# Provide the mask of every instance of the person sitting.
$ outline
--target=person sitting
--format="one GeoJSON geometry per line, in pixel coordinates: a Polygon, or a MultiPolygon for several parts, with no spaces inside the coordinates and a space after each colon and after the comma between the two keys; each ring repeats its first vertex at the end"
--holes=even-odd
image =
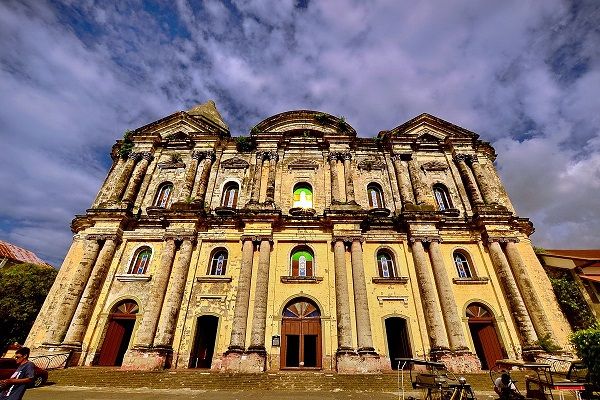
{"type": "Polygon", "coordinates": [[[504,372],[503,374],[494,381],[494,390],[499,396],[501,400],[523,400],[524,396],[519,393],[514,383],[511,379],[508,373],[504,372]]]}

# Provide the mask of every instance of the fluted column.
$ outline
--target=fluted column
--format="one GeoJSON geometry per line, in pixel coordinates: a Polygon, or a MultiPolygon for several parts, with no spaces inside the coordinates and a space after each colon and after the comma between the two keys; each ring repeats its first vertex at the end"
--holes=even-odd
{"type": "Polygon", "coordinates": [[[265,351],[265,337],[266,317],[270,262],[270,257],[271,247],[270,238],[261,238],[259,254],[259,263],[256,278],[256,285],[254,301],[254,308],[252,324],[251,338],[249,350],[262,352],[265,351]]]}
{"type": "Polygon", "coordinates": [[[448,335],[450,348],[454,351],[459,350],[468,350],[462,326],[462,322],[458,312],[453,291],[452,290],[452,284],[448,276],[444,263],[442,254],[437,241],[433,240],[429,246],[429,251],[434,278],[438,294],[445,324],[448,335]]]}
{"type": "Polygon", "coordinates": [[[460,154],[455,157],[455,160],[458,166],[459,172],[462,178],[470,198],[472,204],[483,204],[483,199],[480,193],[476,182],[470,167],[467,165],[466,160],[467,156],[460,154]]]}
{"type": "Polygon", "coordinates": [[[504,296],[507,301],[521,339],[523,346],[531,348],[536,347],[537,337],[531,320],[516,283],[515,279],[511,273],[509,264],[504,254],[500,245],[497,241],[490,241],[489,246],[490,254],[495,270],[504,292],[504,296]]]}
{"type": "Polygon", "coordinates": [[[374,353],[370,316],[367,294],[363,261],[363,255],[361,243],[361,238],[353,238],[351,246],[351,254],[352,274],[355,304],[358,350],[359,353],[374,353]]]}
{"type": "Polygon", "coordinates": [[[154,347],[171,348],[173,341],[178,314],[181,304],[188,273],[193,250],[193,238],[184,238],[182,242],[168,282],[167,289],[159,319],[156,336],[154,340],[154,347]]]}
{"type": "Polygon", "coordinates": [[[105,281],[107,273],[114,256],[119,241],[118,237],[114,236],[106,239],[104,244],[101,249],[90,276],[77,307],[70,325],[69,326],[63,344],[80,346],[86,329],[87,328],[99,295],[102,286],[105,281]]]}
{"type": "Polygon", "coordinates": [[[407,167],[402,159],[400,155],[393,155],[393,161],[395,172],[397,182],[399,187],[402,204],[404,206],[407,204],[414,204],[415,202],[412,185],[411,179],[407,167]]]}
{"type": "Polygon", "coordinates": [[[150,152],[140,153],[141,160],[136,165],[124,195],[123,200],[125,202],[129,202],[133,203],[135,200],[141,183],[145,175],[150,162],[154,158],[150,152]]]}
{"type": "Polygon", "coordinates": [[[204,158],[202,159],[201,172],[197,190],[196,195],[194,201],[204,206],[205,201],[208,182],[213,161],[215,156],[213,151],[203,153],[204,158]]]}
{"type": "Polygon", "coordinates": [[[185,174],[184,180],[179,200],[181,202],[185,202],[191,196],[200,159],[202,159],[203,153],[195,150],[192,154],[191,159],[186,169],[185,174]]]}
{"type": "Polygon", "coordinates": [[[337,169],[337,153],[330,153],[328,157],[330,164],[330,168],[331,190],[331,197],[332,203],[340,202],[340,197],[338,180],[337,169]]]}
{"type": "Polygon", "coordinates": [[[245,346],[246,328],[247,322],[250,293],[253,260],[254,254],[254,245],[251,237],[242,237],[243,244],[242,253],[242,260],[240,274],[238,280],[238,284],[235,304],[230,343],[228,351],[245,351],[245,346]]]}
{"type": "Polygon", "coordinates": [[[118,202],[120,201],[128,185],[130,178],[140,154],[131,152],[128,156],[127,160],[115,184],[113,192],[111,196],[111,201],[118,202]]]}
{"type": "Polygon", "coordinates": [[[421,297],[427,331],[428,332],[430,345],[432,352],[448,350],[449,346],[448,339],[441,312],[435,293],[434,283],[430,274],[427,259],[427,255],[420,240],[416,240],[412,242],[411,247],[415,264],[416,275],[421,297]]]}
{"type": "Polygon", "coordinates": [[[273,151],[269,153],[269,170],[265,201],[271,204],[274,200],[275,187],[276,165],[278,158],[277,153],[273,151]]]}
{"type": "Polygon", "coordinates": [[[152,278],[152,284],[149,291],[146,304],[143,311],[142,321],[138,330],[135,343],[135,348],[148,348],[152,347],[160,314],[164,299],[176,249],[175,239],[166,237],[159,267],[155,272],[152,278]]]}
{"type": "Polygon", "coordinates": [[[336,310],[337,324],[338,346],[337,353],[353,352],[352,341],[352,333],[350,319],[350,313],[348,287],[346,272],[345,255],[345,246],[343,238],[334,238],[334,255],[335,277],[336,310]]]}
{"type": "Polygon", "coordinates": [[[250,203],[258,203],[260,194],[260,189],[262,177],[263,157],[263,152],[258,151],[260,152],[256,152],[256,162],[252,179],[253,179],[250,203]]]}
{"type": "Polygon", "coordinates": [[[478,157],[476,156],[471,157],[472,163],[472,167],[475,177],[477,184],[480,188],[483,199],[486,204],[493,204],[499,202],[491,186],[491,178],[487,174],[485,170],[482,166],[478,157]]]}
{"type": "Polygon", "coordinates": [[[510,240],[506,245],[506,254],[511,268],[513,272],[514,277],[518,277],[516,281],[530,316],[538,337],[544,337],[548,335],[552,335],[552,330],[543,306],[538,296],[537,296],[526,267],[519,253],[516,243],[510,240]]]}
{"type": "Polygon", "coordinates": [[[353,179],[351,167],[351,153],[344,153],[344,172],[345,178],[346,198],[346,202],[351,203],[355,203],[355,196],[353,183],[353,179]]]}
{"type": "Polygon", "coordinates": [[[89,278],[100,248],[100,244],[97,236],[89,235],[86,239],[83,255],[77,267],[71,274],[72,278],[67,287],[62,299],[59,303],[57,309],[53,310],[54,314],[54,318],[46,335],[45,343],[54,344],[60,343],[70,324],[89,278]]]}
{"type": "Polygon", "coordinates": [[[431,191],[429,187],[425,184],[421,178],[421,173],[417,162],[412,156],[408,162],[408,168],[410,176],[410,179],[413,185],[413,188],[417,205],[430,204],[429,198],[431,195],[431,191]]]}

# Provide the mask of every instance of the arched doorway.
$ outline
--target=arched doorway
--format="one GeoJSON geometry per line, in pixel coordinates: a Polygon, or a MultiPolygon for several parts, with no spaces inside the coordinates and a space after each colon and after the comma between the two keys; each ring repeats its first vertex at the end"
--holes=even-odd
{"type": "Polygon", "coordinates": [[[287,304],[283,311],[282,328],[281,359],[280,363],[282,369],[320,369],[322,365],[321,332],[321,314],[316,304],[310,300],[305,298],[299,298],[293,300],[287,304]]]}
{"type": "Polygon", "coordinates": [[[482,304],[476,303],[472,303],[467,307],[466,314],[468,321],[469,328],[477,355],[481,363],[482,369],[489,369],[495,366],[497,360],[505,358],[505,355],[499,340],[494,323],[494,317],[490,310],[482,304]]]}
{"type": "Polygon", "coordinates": [[[398,365],[397,358],[411,358],[412,356],[409,339],[406,319],[399,317],[391,317],[385,319],[385,325],[388,348],[388,354],[392,369],[398,369],[398,365]]]}
{"type": "Polygon", "coordinates": [[[196,331],[194,343],[190,359],[189,368],[211,368],[212,360],[214,352],[219,317],[208,315],[197,317],[196,331]]]}
{"type": "Polygon", "coordinates": [[[101,349],[97,365],[102,366],[118,366],[122,365],[124,355],[128,348],[135,324],[136,316],[139,311],[139,308],[136,302],[132,300],[126,300],[116,304],[109,316],[109,321],[106,333],[101,349]]]}

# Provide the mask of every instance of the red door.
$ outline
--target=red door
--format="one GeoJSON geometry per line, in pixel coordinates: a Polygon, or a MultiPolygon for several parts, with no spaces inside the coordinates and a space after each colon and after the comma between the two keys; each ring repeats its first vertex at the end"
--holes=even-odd
{"type": "Polygon", "coordinates": [[[113,312],[110,316],[108,327],[101,349],[97,365],[104,366],[121,366],[124,355],[128,348],[135,324],[136,319],[136,315],[139,309],[136,303],[132,301],[125,301],[120,303],[115,307],[113,312]]]}
{"type": "Polygon", "coordinates": [[[475,303],[467,307],[467,314],[469,326],[475,349],[477,355],[480,360],[483,369],[490,369],[494,367],[497,360],[504,358],[504,352],[500,343],[494,324],[494,319],[492,314],[484,305],[475,303]]]}

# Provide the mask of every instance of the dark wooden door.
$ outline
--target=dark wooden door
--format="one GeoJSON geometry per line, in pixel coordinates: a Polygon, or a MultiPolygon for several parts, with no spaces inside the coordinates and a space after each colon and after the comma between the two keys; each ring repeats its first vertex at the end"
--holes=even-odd
{"type": "MultiPolygon", "coordinates": [[[[388,356],[389,356],[392,369],[398,369],[398,365],[397,358],[412,358],[411,352],[406,321],[405,318],[393,317],[385,319],[385,324],[388,347],[388,356]]],[[[405,369],[410,366],[405,365],[405,369]]]]}
{"type": "Polygon", "coordinates": [[[469,325],[476,352],[482,364],[482,369],[489,369],[494,367],[497,360],[504,358],[502,349],[492,320],[473,320],[469,319],[469,325]]]}
{"type": "Polygon", "coordinates": [[[127,318],[120,319],[118,318],[111,318],[104,341],[100,351],[100,354],[97,365],[104,366],[121,366],[126,351],[127,351],[135,323],[135,319],[127,318]]]}
{"type": "Polygon", "coordinates": [[[218,317],[214,316],[200,316],[197,320],[195,341],[190,359],[189,368],[211,368],[218,326],[218,317]]]}
{"type": "Polygon", "coordinates": [[[313,304],[306,301],[300,300],[285,308],[282,324],[281,345],[280,364],[282,369],[320,369],[322,365],[321,323],[319,310],[313,304]]]}

